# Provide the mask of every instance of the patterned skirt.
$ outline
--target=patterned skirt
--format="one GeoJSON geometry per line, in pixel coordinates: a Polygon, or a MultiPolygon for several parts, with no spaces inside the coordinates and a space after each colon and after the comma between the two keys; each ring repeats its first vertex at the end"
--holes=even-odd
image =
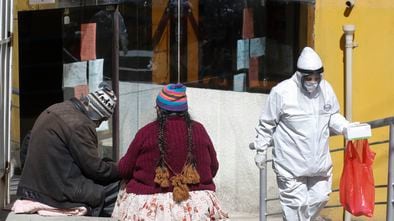
{"type": "Polygon", "coordinates": [[[122,221],[203,221],[224,220],[229,221],[228,216],[222,209],[219,201],[215,193],[216,192],[206,190],[200,191],[189,191],[190,196],[188,200],[183,201],[179,203],[174,202],[173,197],[171,192],[167,193],[161,193],[145,195],[138,195],[131,193],[127,193],[124,187],[122,187],[119,192],[112,215],[112,217],[122,221]]]}

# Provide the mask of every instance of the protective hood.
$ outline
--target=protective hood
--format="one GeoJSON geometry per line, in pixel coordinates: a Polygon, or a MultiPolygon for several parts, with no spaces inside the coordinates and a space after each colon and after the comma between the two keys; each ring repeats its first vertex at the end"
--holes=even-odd
{"type": "Polygon", "coordinates": [[[297,70],[303,74],[323,73],[323,67],[322,62],[319,56],[313,49],[309,47],[305,47],[302,51],[298,59],[297,64],[297,70]]]}

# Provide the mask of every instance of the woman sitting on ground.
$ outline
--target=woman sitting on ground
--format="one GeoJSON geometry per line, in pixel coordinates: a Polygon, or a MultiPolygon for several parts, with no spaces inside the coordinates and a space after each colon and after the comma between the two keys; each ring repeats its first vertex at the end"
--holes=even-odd
{"type": "Polygon", "coordinates": [[[222,209],[215,193],[215,186],[213,179],[218,169],[218,163],[215,150],[209,136],[201,123],[191,120],[188,111],[186,88],[183,84],[169,84],[162,89],[156,99],[157,119],[139,130],[130,145],[127,152],[119,162],[119,170],[121,177],[128,183],[120,190],[112,216],[120,220],[168,221],[173,220],[227,220],[228,216],[222,209]]]}

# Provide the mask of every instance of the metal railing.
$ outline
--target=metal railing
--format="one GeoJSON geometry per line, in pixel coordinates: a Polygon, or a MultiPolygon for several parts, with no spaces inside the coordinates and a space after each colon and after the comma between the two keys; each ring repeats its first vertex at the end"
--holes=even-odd
{"type": "Polygon", "coordinates": [[[12,41],[12,26],[13,22],[12,18],[13,8],[13,0],[0,0],[0,72],[0,142],[0,206],[1,208],[8,203],[10,199],[9,196],[8,189],[10,178],[9,173],[10,163],[10,139],[11,117],[11,87],[12,81],[11,77],[12,41]]]}
{"type": "MultiPolygon", "coordinates": [[[[369,143],[370,146],[388,143],[389,152],[388,161],[388,181],[387,185],[375,185],[375,189],[378,188],[387,188],[387,201],[381,202],[375,202],[375,205],[386,205],[386,221],[390,221],[394,220],[394,117],[390,117],[371,121],[366,123],[370,124],[372,129],[384,127],[389,125],[389,139],[369,143]]],[[[260,169],[260,197],[259,201],[260,205],[259,210],[259,221],[266,221],[268,216],[272,216],[282,214],[282,212],[267,212],[267,202],[277,200],[279,200],[279,197],[267,198],[267,169],[260,169]]],[[[344,151],[346,149],[344,147],[340,148],[331,149],[330,152],[344,151]]],[[[329,208],[342,207],[341,205],[329,205],[324,208],[329,208]]],[[[265,162],[267,163],[272,163],[272,159],[270,159],[265,162]]],[[[338,192],[340,189],[334,189],[333,192],[338,192]]],[[[267,165],[264,167],[267,168],[267,165]]]]}

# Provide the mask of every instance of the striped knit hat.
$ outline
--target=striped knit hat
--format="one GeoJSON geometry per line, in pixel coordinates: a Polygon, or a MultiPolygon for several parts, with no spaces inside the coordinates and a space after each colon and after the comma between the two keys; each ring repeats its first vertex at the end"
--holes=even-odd
{"type": "MultiPolygon", "coordinates": [[[[100,118],[105,120],[109,118],[113,113],[115,108],[117,99],[114,92],[109,86],[108,84],[103,84],[103,83],[99,85],[100,89],[96,91],[92,92],[87,95],[87,97],[89,101],[89,108],[93,110],[100,118]]],[[[95,120],[99,120],[101,119],[97,119],[95,120]]]]}
{"type": "Polygon", "coordinates": [[[186,88],[183,84],[177,83],[179,84],[169,84],[163,87],[163,88],[158,95],[156,101],[157,106],[165,110],[178,112],[185,111],[188,109],[187,98],[185,91],[186,93],[186,88]]]}

